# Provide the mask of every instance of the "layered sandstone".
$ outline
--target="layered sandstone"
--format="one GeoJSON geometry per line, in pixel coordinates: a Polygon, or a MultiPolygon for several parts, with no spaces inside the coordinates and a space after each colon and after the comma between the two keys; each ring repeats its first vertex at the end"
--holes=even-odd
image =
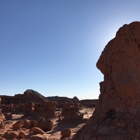
{"type": "Polygon", "coordinates": [[[134,140],[139,139],[140,135],[140,120],[139,122],[140,114],[140,85],[139,87],[140,79],[140,22],[135,22],[124,26],[120,28],[116,34],[116,37],[109,42],[106,46],[101,55],[97,63],[98,69],[103,73],[104,77],[104,81],[100,83],[100,90],[101,94],[100,94],[98,103],[97,103],[95,111],[93,115],[85,126],[74,136],[73,140],[134,140]]]}

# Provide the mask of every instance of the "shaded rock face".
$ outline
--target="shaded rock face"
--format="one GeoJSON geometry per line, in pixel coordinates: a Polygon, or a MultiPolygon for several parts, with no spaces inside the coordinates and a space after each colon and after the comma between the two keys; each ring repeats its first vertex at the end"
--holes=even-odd
{"type": "Polygon", "coordinates": [[[1,107],[3,112],[14,112],[15,110],[15,108],[13,104],[2,104],[1,107]]]}
{"type": "Polygon", "coordinates": [[[68,128],[67,128],[61,131],[61,139],[66,138],[64,137],[69,137],[71,134],[71,130],[68,128]]]}
{"type": "Polygon", "coordinates": [[[33,102],[30,102],[26,103],[23,109],[23,113],[25,117],[28,116],[30,116],[34,110],[34,103],[33,102]]]}
{"type": "Polygon", "coordinates": [[[3,136],[4,138],[9,139],[14,139],[18,136],[18,132],[16,131],[12,131],[8,130],[10,131],[5,132],[3,136]]]}
{"type": "Polygon", "coordinates": [[[49,102],[43,102],[39,104],[37,104],[35,105],[35,109],[32,115],[34,116],[43,117],[53,117],[57,114],[55,114],[57,102],[51,101],[47,101],[49,102]]]}
{"type": "Polygon", "coordinates": [[[65,103],[65,104],[62,110],[62,115],[64,116],[68,113],[74,110],[74,111],[79,112],[79,104],[77,104],[65,103]]]}
{"type": "Polygon", "coordinates": [[[53,122],[49,119],[47,119],[45,120],[41,122],[40,122],[39,126],[42,130],[46,131],[50,131],[53,127],[53,122]]]}
{"type": "Polygon", "coordinates": [[[48,102],[37,103],[35,104],[32,102],[26,103],[23,110],[23,113],[25,117],[29,116],[40,117],[53,117],[57,114],[55,114],[56,109],[56,105],[57,103],[52,101],[48,101],[48,102]]]}
{"type": "Polygon", "coordinates": [[[21,128],[23,128],[21,127],[25,124],[24,123],[23,121],[17,121],[17,122],[13,124],[12,128],[14,129],[12,130],[19,130],[21,128]]]}
{"type": "Polygon", "coordinates": [[[140,85],[139,87],[140,79],[140,22],[135,22],[124,26],[120,28],[116,34],[116,37],[107,44],[98,61],[97,64],[98,69],[104,74],[104,81],[100,83],[100,92],[101,92],[95,111],[93,115],[84,127],[80,130],[77,133],[72,140],[106,140],[110,139],[117,140],[122,140],[139,139],[140,135],[140,120],[139,122],[140,114],[140,85]]]}
{"type": "Polygon", "coordinates": [[[62,115],[64,116],[63,121],[81,121],[83,118],[83,113],[82,115],[79,111],[79,104],[73,104],[65,103],[65,105],[62,110],[62,115]]]}

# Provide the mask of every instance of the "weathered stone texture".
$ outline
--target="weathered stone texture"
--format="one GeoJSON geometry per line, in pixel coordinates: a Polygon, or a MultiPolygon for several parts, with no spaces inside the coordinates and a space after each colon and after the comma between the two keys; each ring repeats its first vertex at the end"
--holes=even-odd
{"type": "Polygon", "coordinates": [[[84,127],[80,130],[77,133],[72,140],[107,140],[111,139],[116,140],[127,140],[131,139],[132,140],[139,139],[140,135],[140,120],[139,122],[140,114],[140,85],[139,87],[140,81],[140,22],[135,22],[124,26],[120,28],[116,34],[116,37],[109,42],[106,46],[101,55],[97,63],[97,67],[104,75],[104,81],[100,83],[100,91],[101,93],[93,115],[84,127]]]}

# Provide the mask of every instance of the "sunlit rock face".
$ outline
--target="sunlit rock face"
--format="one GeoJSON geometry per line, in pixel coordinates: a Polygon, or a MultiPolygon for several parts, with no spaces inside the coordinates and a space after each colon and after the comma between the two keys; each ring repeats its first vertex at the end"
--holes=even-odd
{"type": "Polygon", "coordinates": [[[98,103],[97,103],[95,111],[93,115],[84,127],[80,130],[77,133],[72,140],[122,140],[139,139],[140,135],[140,77],[140,22],[134,22],[124,26],[120,28],[116,34],[116,37],[109,42],[106,46],[101,55],[97,63],[97,68],[101,71],[104,76],[104,81],[100,83],[100,90],[101,94],[100,94],[98,103]]]}

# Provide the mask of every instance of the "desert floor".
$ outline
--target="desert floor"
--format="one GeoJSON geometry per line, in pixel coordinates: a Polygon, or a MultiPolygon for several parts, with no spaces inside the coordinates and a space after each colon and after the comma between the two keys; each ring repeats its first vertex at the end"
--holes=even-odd
{"type": "MultiPolygon", "coordinates": [[[[61,131],[65,129],[65,128],[69,128],[71,131],[71,137],[67,138],[64,139],[66,140],[71,139],[74,134],[85,124],[92,115],[94,111],[94,108],[82,108],[78,111],[84,115],[83,118],[83,120],[79,122],[78,120],[72,121],[68,121],[62,122],[64,121],[59,121],[59,118],[57,117],[48,118],[51,119],[53,122],[54,126],[52,130],[50,131],[45,132],[45,134],[48,138],[48,140],[60,140],[61,138],[61,131]]],[[[4,122],[5,126],[5,129],[1,129],[0,134],[1,137],[7,130],[12,130],[12,125],[16,122],[23,119],[31,119],[30,117],[26,117],[26,118],[22,115],[24,114],[12,114],[12,118],[11,120],[7,120],[4,122]]],[[[25,133],[25,137],[24,140],[29,140],[31,135],[31,131],[30,129],[22,128],[21,128],[24,133],[25,133]]],[[[59,116],[61,113],[61,109],[57,109],[56,113],[57,115],[55,116],[59,116]]]]}

